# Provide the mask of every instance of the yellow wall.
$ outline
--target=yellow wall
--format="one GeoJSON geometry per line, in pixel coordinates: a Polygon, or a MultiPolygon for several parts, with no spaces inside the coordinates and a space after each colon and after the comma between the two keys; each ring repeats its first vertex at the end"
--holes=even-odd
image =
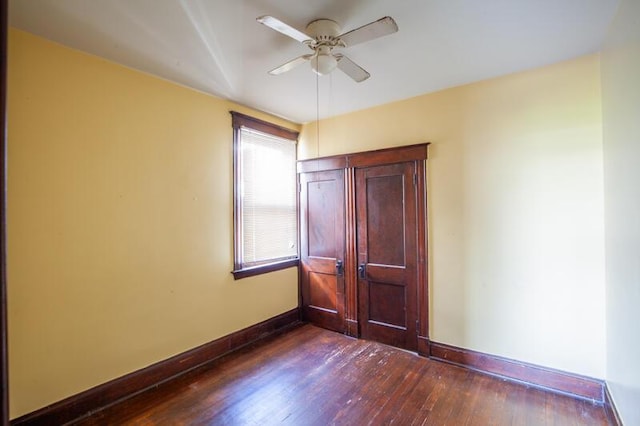
{"type": "MultiPolygon", "coordinates": [[[[247,109],[63,47],[12,29],[9,50],[9,335],[11,414],[12,418],[295,307],[297,303],[295,268],[234,282],[229,272],[232,266],[231,145],[230,108],[265,117],[247,109]]],[[[604,377],[604,287],[602,138],[599,57],[589,56],[556,65],[435,93],[321,121],[320,156],[431,141],[428,165],[431,339],[442,342],[597,377],[604,377]]],[[[303,126],[299,158],[316,157],[315,123],[303,126]]],[[[293,124],[273,119],[278,124],[296,128],[293,124]]]]}
{"type": "Polygon", "coordinates": [[[432,340],[600,378],[604,377],[604,285],[602,141],[599,57],[589,56],[555,65],[422,96],[321,121],[318,145],[315,122],[304,125],[298,158],[306,158],[410,144],[429,141],[428,179],[430,276],[430,332],[432,340]]]}
{"type": "MultiPolygon", "coordinates": [[[[9,31],[9,142],[8,233],[10,400],[12,418],[296,307],[297,303],[297,272],[293,269],[237,281],[232,280],[232,134],[229,110],[234,109],[265,117],[247,109],[40,39],[19,30],[9,31]]],[[[280,125],[296,128],[291,123],[270,119],[280,125]]]]}
{"type": "Polygon", "coordinates": [[[602,56],[602,75],[605,199],[607,309],[607,380],[614,400],[625,425],[640,425],[640,308],[640,77],[640,2],[633,0],[621,0],[616,19],[611,26],[602,56]]]}

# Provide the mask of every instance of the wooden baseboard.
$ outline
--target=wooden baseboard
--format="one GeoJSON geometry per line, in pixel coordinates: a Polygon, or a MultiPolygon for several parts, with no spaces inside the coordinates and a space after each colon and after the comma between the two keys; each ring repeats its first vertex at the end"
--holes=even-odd
{"type": "Polygon", "coordinates": [[[474,370],[541,388],[546,390],[596,402],[604,405],[604,381],[518,361],[430,341],[430,358],[450,363],[474,370]]]}
{"type": "Polygon", "coordinates": [[[417,340],[418,338],[417,345],[417,352],[420,356],[429,357],[430,355],[430,342],[428,338],[428,337],[418,335],[417,340]]]}
{"type": "Polygon", "coordinates": [[[617,426],[623,426],[623,424],[617,409],[611,396],[608,384],[605,382],[604,389],[604,405],[608,420],[609,420],[610,424],[617,426]]]}
{"type": "Polygon", "coordinates": [[[131,397],[209,363],[222,356],[249,344],[253,343],[281,330],[287,329],[300,322],[300,311],[296,308],[275,317],[220,338],[137,371],[131,373],[95,387],[13,420],[10,425],[41,425],[64,424],[73,421],[131,397]]]}

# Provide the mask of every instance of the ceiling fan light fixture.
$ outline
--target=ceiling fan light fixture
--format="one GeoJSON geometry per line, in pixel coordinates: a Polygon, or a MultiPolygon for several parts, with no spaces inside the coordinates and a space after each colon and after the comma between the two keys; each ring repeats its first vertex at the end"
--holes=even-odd
{"type": "Polygon", "coordinates": [[[311,60],[311,66],[314,72],[320,75],[325,75],[331,73],[337,66],[337,59],[330,53],[320,53],[311,60]]]}

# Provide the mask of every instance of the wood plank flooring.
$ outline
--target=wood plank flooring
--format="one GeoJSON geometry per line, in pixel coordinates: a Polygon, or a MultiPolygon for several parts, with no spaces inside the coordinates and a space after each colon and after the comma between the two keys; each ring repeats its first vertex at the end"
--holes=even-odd
{"type": "Polygon", "coordinates": [[[414,354],[373,342],[354,339],[309,325],[302,325],[282,335],[270,338],[222,358],[205,367],[86,418],[75,424],[88,425],[120,424],[157,425],[395,425],[608,425],[605,411],[602,406],[506,381],[454,366],[420,357],[414,354]]]}

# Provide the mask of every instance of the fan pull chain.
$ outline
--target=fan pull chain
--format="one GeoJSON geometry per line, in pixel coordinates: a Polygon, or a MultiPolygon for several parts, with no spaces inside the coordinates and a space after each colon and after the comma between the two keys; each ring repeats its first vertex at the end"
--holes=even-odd
{"type": "Polygon", "coordinates": [[[317,158],[316,162],[316,166],[317,172],[319,169],[319,159],[320,155],[319,151],[320,141],[320,132],[319,109],[319,74],[316,73],[316,158],[317,158]]]}

